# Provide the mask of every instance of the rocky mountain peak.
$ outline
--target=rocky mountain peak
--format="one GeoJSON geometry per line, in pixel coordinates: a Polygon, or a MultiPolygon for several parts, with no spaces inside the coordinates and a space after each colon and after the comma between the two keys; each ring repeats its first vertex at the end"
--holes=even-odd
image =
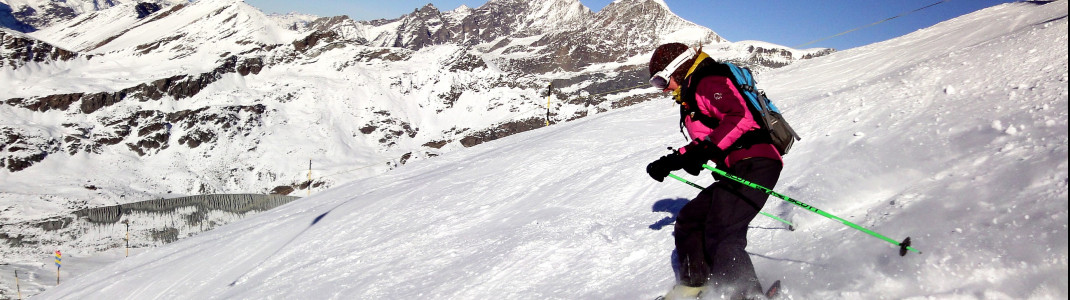
{"type": "Polygon", "coordinates": [[[501,18],[501,24],[509,27],[507,31],[514,33],[521,33],[525,35],[535,35],[582,24],[591,14],[590,9],[584,6],[577,0],[537,0],[529,1],[507,0],[493,0],[476,9],[476,14],[481,14],[485,17],[495,16],[501,18]]]}
{"type": "Polygon", "coordinates": [[[433,3],[428,3],[422,7],[415,10],[414,11],[414,12],[425,13],[429,13],[433,12],[436,13],[440,13],[439,9],[432,4],[433,3]]]}
{"type": "Polygon", "coordinates": [[[415,10],[410,14],[403,16],[401,19],[398,33],[391,46],[412,49],[418,49],[447,41],[450,37],[441,31],[450,24],[445,24],[441,12],[434,5],[429,3],[421,8],[415,10]]]}
{"type": "Polygon", "coordinates": [[[463,4],[456,8],[452,11],[450,12],[457,13],[470,13],[473,9],[470,7],[466,5],[463,4]]]}
{"type": "Polygon", "coordinates": [[[644,37],[656,38],[658,42],[671,41],[698,43],[702,44],[724,42],[725,40],[709,29],[683,19],[671,11],[662,0],[620,0],[607,5],[603,10],[599,11],[596,23],[606,27],[608,34],[619,36],[644,37]],[[693,31],[689,30],[683,34],[675,34],[683,29],[697,29],[693,31]]]}
{"type": "Polygon", "coordinates": [[[399,47],[416,50],[432,45],[451,43],[465,45],[474,45],[491,41],[504,37],[516,35],[529,36],[580,27],[590,18],[591,11],[577,0],[544,0],[530,1],[508,0],[493,0],[475,9],[462,6],[455,10],[443,13],[431,4],[425,6],[394,20],[378,20],[367,23],[376,26],[398,22],[398,30],[389,37],[367,37],[381,46],[399,47]]]}

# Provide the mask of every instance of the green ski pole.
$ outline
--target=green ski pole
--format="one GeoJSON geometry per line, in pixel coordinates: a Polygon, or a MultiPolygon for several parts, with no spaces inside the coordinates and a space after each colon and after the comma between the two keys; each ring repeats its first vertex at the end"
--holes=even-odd
{"type": "MultiPolygon", "coordinates": [[[[790,222],[771,214],[765,212],[759,211],[759,213],[765,216],[772,218],[785,224],[789,226],[788,228],[790,231],[794,231],[794,224],[790,222]]],[[[669,176],[673,178],[689,185],[703,191],[704,187],[687,180],[676,175],[670,173],[669,176]]]]}
{"type": "Polygon", "coordinates": [[[762,191],[769,195],[777,197],[803,208],[833,220],[838,221],[847,226],[858,230],[883,240],[899,247],[901,256],[904,256],[908,250],[921,254],[922,252],[910,246],[910,239],[908,236],[904,241],[899,242],[873,231],[826,212],[810,205],[794,199],[757,184],[753,183],[734,175],[729,174],[722,170],[703,164],[703,167],[712,171],[724,177],[748,186],[762,191]]]}

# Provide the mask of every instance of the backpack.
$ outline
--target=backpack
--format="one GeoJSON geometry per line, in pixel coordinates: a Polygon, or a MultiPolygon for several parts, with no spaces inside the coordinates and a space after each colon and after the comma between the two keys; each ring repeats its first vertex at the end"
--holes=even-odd
{"type": "Polygon", "coordinates": [[[745,97],[752,114],[762,129],[766,130],[772,143],[782,155],[786,155],[792,146],[794,142],[801,139],[788,123],[779,110],[766,95],[765,92],[756,88],[756,83],[749,68],[741,68],[729,62],[724,62],[733,73],[732,81],[736,86],[737,90],[745,97]]]}
{"type": "MultiPolygon", "coordinates": [[[[738,91],[745,99],[749,110],[760,128],[746,133],[738,139],[732,148],[746,148],[754,144],[767,143],[771,144],[778,150],[781,155],[786,155],[795,141],[802,139],[791,127],[782,115],[780,111],[771,101],[762,90],[758,90],[751,71],[747,68],[738,66],[729,62],[720,62],[721,66],[717,67],[722,76],[728,75],[738,91]]],[[[685,114],[690,114],[693,118],[711,128],[716,127],[716,120],[699,112],[687,112],[682,109],[681,123],[685,114]]],[[[694,90],[684,93],[687,97],[693,97],[694,90]]],[[[694,75],[703,77],[711,73],[694,75]]]]}

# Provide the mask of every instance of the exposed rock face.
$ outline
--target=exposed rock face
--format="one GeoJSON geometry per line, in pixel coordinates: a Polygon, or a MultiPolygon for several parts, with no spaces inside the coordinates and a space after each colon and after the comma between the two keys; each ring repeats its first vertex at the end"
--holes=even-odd
{"type": "Polygon", "coordinates": [[[264,105],[259,104],[250,106],[231,106],[216,108],[203,108],[195,110],[184,110],[168,114],[167,120],[168,124],[175,124],[185,133],[178,138],[178,142],[192,148],[196,148],[204,144],[214,147],[215,143],[220,136],[224,138],[231,138],[237,135],[248,136],[256,129],[263,126],[263,118],[267,111],[264,105]]]}
{"type": "Polygon", "coordinates": [[[160,10],[161,6],[154,3],[143,2],[139,3],[135,6],[135,11],[136,11],[139,19],[146,17],[160,10]]]}
{"type": "Polygon", "coordinates": [[[116,92],[80,93],[49,95],[28,99],[16,98],[8,99],[4,104],[21,107],[40,112],[46,112],[50,110],[70,110],[72,104],[79,102],[78,109],[83,113],[92,113],[104,107],[110,106],[129,98],[140,101],[159,100],[166,96],[176,100],[192,97],[208,86],[217,81],[227,74],[237,74],[243,76],[251,74],[258,74],[264,67],[261,58],[245,58],[239,62],[237,56],[231,56],[224,60],[222,64],[212,71],[196,75],[178,75],[127,88],[116,92]]]}
{"type": "Polygon", "coordinates": [[[137,111],[128,115],[116,117],[112,116],[100,117],[98,121],[104,127],[75,123],[62,124],[72,132],[62,137],[62,141],[47,137],[48,133],[31,131],[18,127],[0,127],[0,168],[6,168],[12,172],[20,171],[42,161],[49,155],[62,152],[72,155],[83,153],[101,154],[102,148],[122,144],[127,148],[140,156],[152,155],[172,146],[172,140],[190,149],[206,146],[213,149],[218,138],[232,138],[238,136],[248,136],[263,126],[263,116],[268,113],[265,106],[260,104],[248,106],[206,107],[194,110],[183,110],[170,113],[156,110],[137,111]]]}
{"type": "Polygon", "coordinates": [[[528,119],[503,123],[491,128],[475,133],[468,135],[460,140],[461,144],[467,147],[471,147],[486,142],[498,139],[503,137],[522,132],[546,126],[543,119],[535,118],[528,119]]]}
{"type": "Polygon", "coordinates": [[[416,136],[419,128],[414,128],[407,122],[392,117],[390,111],[375,111],[376,120],[369,122],[359,129],[362,134],[370,134],[374,132],[380,132],[384,133],[382,138],[380,138],[378,142],[389,147],[395,145],[400,138],[407,137],[411,138],[416,136]]]}
{"type": "Polygon", "coordinates": [[[33,62],[40,63],[70,60],[76,58],[78,54],[26,36],[21,34],[0,29],[0,69],[16,69],[23,66],[28,63],[33,62]]]}
{"type": "Polygon", "coordinates": [[[36,163],[43,161],[50,153],[54,153],[60,151],[60,142],[49,137],[43,128],[12,127],[4,125],[0,127],[0,168],[5,168],[11,172],[17,172],[25,169],[36,163]]]}

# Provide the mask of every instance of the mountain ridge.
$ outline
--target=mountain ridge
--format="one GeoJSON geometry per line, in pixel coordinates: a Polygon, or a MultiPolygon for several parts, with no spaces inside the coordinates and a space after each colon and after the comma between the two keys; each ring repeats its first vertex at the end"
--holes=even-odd
{"type": "Polygon", "coordinates": [[[104,10],[126,3],[144,3],[172,5],[187,2],[187,0],[142,0],[127,2],[129,0],[71,0],[59,1],[37,0],[0,0],[0,21],[0,25],[25,33],[49,27],[87,13],[104,10]]]}
{"type": "MultiPolygon", "coordinates": [[[[656,0],[621,0],[595,14],[574,0],[520,1],[496,0],[477,8],[462,8],[443,13],[430,4],[394,20],[356,21],[344,16],[320,18],[293,29],[239,0],[205,0],[154,7],[122,2],[109,9],[90,12],[26,36],[68,43],[60,46],[78,49],[69,60],[33,62],[0,70],[0,118],[19,121],[0,126],[0,173],[13,192],[0,195],[0,204],[8,207],[0,218],[15,218],[55,209],[75,209],[127,201],[208,193],[290,193],[376,175],[411,161],[425,159],[520,132],[594,115],[657,97],[657,91],[634,87],[645,82],[645,55],[662,40],[652,35],[662,30],[693,42],[707,42],[720,58],[757,62],[763,51],[752,45],[733,45],[709,30],[677,17],[656,0]],[[47,195],[18,187],[22,177],[35,178],[80,164],[95,165],[94,160],[125,168],[100,170],[108,174],[89,191],[77,176],[55,178],[47,195]],[[561,13],[571,17],[545,22],[527,16],[561,13]],[[317,162],[319,176],[308,182],[307,158],[317,162]],[[593,20],[602,28],[585,29],[574,25],[593,20]],[[615,32],[608,39],[598,37],[605,29],[615,32]],[[509,13],[501,24],[485,25],[509,13]],[[657,11],[645,18],[627,16],[657,11]]],[[[769,66],[779,66],[798,58],[786,47],[769,66]]]]}

